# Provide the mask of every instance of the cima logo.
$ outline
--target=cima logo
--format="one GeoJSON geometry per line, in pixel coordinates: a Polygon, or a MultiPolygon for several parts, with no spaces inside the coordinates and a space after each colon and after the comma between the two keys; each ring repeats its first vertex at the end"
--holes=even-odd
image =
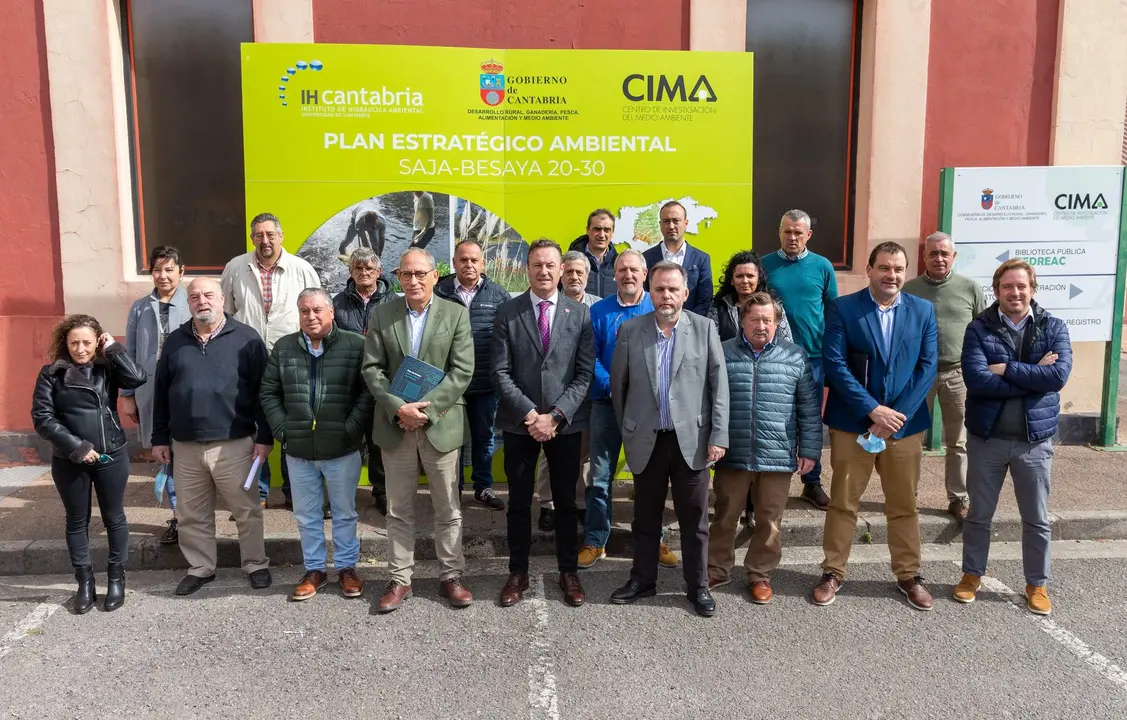
{"type": "Polygon", "coordinates": [[[279,98],[282,106],[287,106],[288,103],[286,93],[290,80],[300,72],[308,70],[312,70],[318,72],[322,70],[324,65],[321,61],[317,60],[308,61],[300,60],[293,66],[287,68],[284,75],[280,79],[282,84],[278,86],[279,93],[279,98]]]}
{"type": "Polygon", "coordinates": [[[984,210],[989,210],[993,207],[994,201],[994,191],[990,187],[982,190],[981,198],[980,202],[981,206],[984,210]]]}
{"type": "Polygon", "coordinates": [[[480,94],[484,103],[489,106],[497,106],[503,102],[505,95],[505,86],[504,65],[492,59],[480,64],[480,94]]]}

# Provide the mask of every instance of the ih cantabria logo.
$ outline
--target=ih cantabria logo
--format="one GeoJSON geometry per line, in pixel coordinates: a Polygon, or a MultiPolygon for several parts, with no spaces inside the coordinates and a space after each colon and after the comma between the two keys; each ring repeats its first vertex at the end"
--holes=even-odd
{"type": "Polygon", "coordinates": [[[286,93],[290,80],[299,73],[307,70],[320,71],[323,69],[324,65],[321,61],[317,60],[308,61],[300,60],[293,66],[287,68],[284,75],[281,78],[281,83],[278,87],[279,93],[279,98],[282,106],[288,106],[287,97],[286,93]]]}
{"type": "Polygon", "coordinates": [[[481,64],[480,68],[482,72],[480,76],[480,91],[481,97],[485,104],[491,106],[496,106],[503,102],[505,95],[505,77],[503,73],[504,65],[492,59],[481,64]]]}

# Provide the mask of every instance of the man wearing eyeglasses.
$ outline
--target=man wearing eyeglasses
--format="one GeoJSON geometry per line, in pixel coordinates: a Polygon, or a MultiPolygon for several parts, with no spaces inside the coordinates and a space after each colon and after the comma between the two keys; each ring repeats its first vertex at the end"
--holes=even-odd
{"type": "MultiPolygon", "coordinates": [[[[254,329],[262,338],[270,352],[278,339],[299,331],[298,295],[307,288],[321,288],[321,283],[313,267],[306,261],[285,251],[283,232],[278,218],[269,212],[254,217],[250,225],[250,238],[255,250],[234,258],[228,262],[222,274],[221,285],[227,304],[226,310],[238,320],[254,329]]],[[[260,505],[265,508],[270,485],[270,467],[264,463],[259,480],[260,505]]],[[[293,509],[286,465],[283,458],[282,463],[283,487],[287,509],[293,509]]]]}
{"type": "Polygon", "coordinates": [[[462,545],[462,519],[458,489],[460,452],[464,439],[466,420],[464,395],[474,373],[474,348],[468,311],[463,305],[433,295],[438,276],[433,255],[420,248],[410,248],[402,255],[396,274],[405,296],[377,306],[370,315],[361,372],[376,402],[372,438],[382,449],[387,496],[387,528],[391,579],[378,602],[378,613],[393,612],[412,596],[415,538],[415,508],[420,460],[427,477],[434,513],[436,554],[441,565],[439,593],[455,607],[467,607],[474,599],[461,580],[465,567],[462,545]],[[408,355],[443,371],[441,382],[412,403],[390,392],[393,380],[408,355]]]}

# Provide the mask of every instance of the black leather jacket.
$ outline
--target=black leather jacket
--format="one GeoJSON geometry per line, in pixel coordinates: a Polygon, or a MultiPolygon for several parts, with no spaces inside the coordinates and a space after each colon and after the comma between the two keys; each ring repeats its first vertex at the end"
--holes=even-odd
{"type": "Polygon", "coordinates": [[[79,463],[91,449],[107,455],[125,446],[127,442],[117,410],[119,389],[135,389],[146,382],[146,373],[129,356],[122,344],[114,343],[106,349],[104,356],[96,356],[89,377],[68,358],[62,358],[42,368],[37,379],[33,397],[32,418],[37,434],[51,443],[54,455],[79,463]]]}

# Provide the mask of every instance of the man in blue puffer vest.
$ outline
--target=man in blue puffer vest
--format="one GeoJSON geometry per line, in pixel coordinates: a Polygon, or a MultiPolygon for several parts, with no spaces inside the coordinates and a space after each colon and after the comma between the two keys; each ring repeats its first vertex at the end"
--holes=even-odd
{"type": "Polygon", "coordinates": [[[739,519],[745,507],[749,489],[753,489],[755,525],[744,563],[753,602],[765,605],[773,596],[769,577],[782,558],[780,524],[787,501],[792,474],[809,472],[822,450],[821,395],[814,382],[811,362],[802,347],[775,337],[777,325],[784,316],[782,306],[765,292],[751,294],[740,309],[741,335],[722,343],[729,382],[729,449],[717,464],[714,480],[716,516],[709,530],[708,566],[710,589],[728,584],[735,553],[734,542],[739,519]]]}
{"type": "Polygon", "coordinates": [[[967,326],[962,354],[962,364],[967,391],[966,422],[968,433],[968,491],[970,506],[963,530],[963,578],[953,591],[955,601],[973,603],[987,565],[993,517],[1008,468],[1023,524],[1022,549],[1028,609],[1035,614],[1048,615],[1052,610],[1045,586],[1048,578],[1051,531],[1047,509],[1053,448],[1051,440],[1056,431],[1060,412],[1059,392],[1068,380],[1073,360],[1067,324],[1032,301],[1037,287],[1035,269],[1016,257],[1001,264],[993,275],[993,289],[998,300],[967,326]]]}

